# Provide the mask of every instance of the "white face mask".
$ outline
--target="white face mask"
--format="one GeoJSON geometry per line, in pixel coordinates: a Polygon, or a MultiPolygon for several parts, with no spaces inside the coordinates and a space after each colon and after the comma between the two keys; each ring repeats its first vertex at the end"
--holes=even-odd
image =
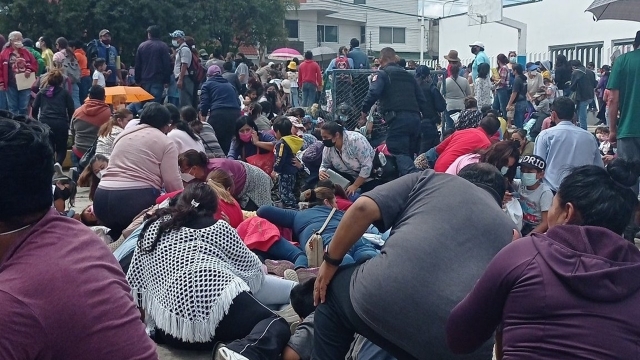
{"type": "Polygon", "coordinates": [[[510,63],[514,64],[517,63],[517,57],[512,57],[509,59],[510,63]]]}
{"type": "Polygon", "coordinates": [[[196,178],[192,175],[187,173],[181,173],[181,177],[183,181],[183,182],[188,183],[194,180],[196,178]]]}
{"type": "Polygon", "coordinates": [[[534,70],[535,71],[530,71],[530,76],[536,76],[538,75],[538,71],[534,70]]]}
{"type": "Polygon", "coordinates": [[[35,47],[39,49],[41,48],[41,45],[39,41],[38,40],[35,44],[35,47]]]}
{"type": "Polygon", "coordinates": [[[104,170],[100,170],[96,176],[99,178],[97,179],[102,179],[105,173],[106,173],[106,169],[102,169],[104,170]]]}
{"type": "Polygon", "coordinates": [[[500,169],[502,175],[504,176],[508,172],[509,168],[510,167],[504,166],[500,169]]]}
{"type": "Polygon", "coordinates": [[[522,173],[521,176],[521,180],[523,185],[526,186],[531,186],[535,185],[538,181],[536,173],[522,173]]]}
{"type": "Polygon", "coordinates": [[[172,40],[172,46],[177,47],[180,45],[178,44],[177,40],[172,40]]]}

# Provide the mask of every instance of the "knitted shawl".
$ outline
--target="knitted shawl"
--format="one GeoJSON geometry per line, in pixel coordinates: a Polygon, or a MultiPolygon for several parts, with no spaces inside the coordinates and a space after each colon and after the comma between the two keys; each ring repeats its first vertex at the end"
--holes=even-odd
{"type": "MultiPolygon", "coordinates": [[[[134,298],[157,327],[174,337],[187,342],[208,342],[214,337],[217,325],[228,312],[234,298],[242,292],[256,292],[261,285],[264,277],[258,257],[247,248],[239,237],[236,231],[223,221],[219,221],[212,226],[201,229],[193,229],[185,227],[162,234],[155,250],[150,253],[142,253],[137,246],[127,276],[134,298]]],[[[143,249],[151,244],[157,233],[161,222],[168,219],[168,216],[154,222],[147,231],[143,239],[143,249]]]]}

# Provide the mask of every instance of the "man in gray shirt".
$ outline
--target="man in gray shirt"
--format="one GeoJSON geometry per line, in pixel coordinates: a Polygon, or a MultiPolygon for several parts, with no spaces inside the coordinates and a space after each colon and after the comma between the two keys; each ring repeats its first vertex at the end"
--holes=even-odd
{"type": "Polygon", "coordinates": [[[502,198],[505,191],[504,178],[496,168],[488,164],[473,164],[464,168],[457,177],[428,170],[404,176],[364,194],[352,206],[345,214],[326,252],[314,289],[314,296],[319,305],[315,313],[314,360],[331,360],[344,358],[355,333],[360,334],[399,359],[491,359],[492,343],[488,343],[473,354],[463,357],[453,355],[446,346],[445,324],[450,312],[472,288],[491,260],[514,236],[515,225],[501,209],[502,198]],[[381,254],[361,265],[338,268],[344,254],[362,235],[371,223],[382,231],[392,228],[391,235],[382,249],[381,254]]]}
{"type": "Polygon", "coordinates": [[[177,82],[177,86],[180,91],[180,107],[193,106],[194,95],[196,92],[196,87],[194,82],[189,75],[189,68],[191,64],[193,56],[191,50],[185,41],[185,34],[182,30],[177,30],[170,34],[172,41],[172,45],[176,48],[174,69],[173,72],[177,82]]]}

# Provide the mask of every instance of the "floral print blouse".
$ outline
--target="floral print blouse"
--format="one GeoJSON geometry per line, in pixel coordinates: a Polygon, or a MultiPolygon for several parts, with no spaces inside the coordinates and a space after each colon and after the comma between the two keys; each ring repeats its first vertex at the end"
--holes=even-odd
{"type": "Polygon", "coordinates": [[[355,177],[369,178],[372,170],[375,151],[369,143],[365,136],[359,133],[344,130],[342,151],[338,151],[337,147],[325,147],[323,151],[320,171],[325,171],[328,169],[332,169],[349,174],[355,177]]]}

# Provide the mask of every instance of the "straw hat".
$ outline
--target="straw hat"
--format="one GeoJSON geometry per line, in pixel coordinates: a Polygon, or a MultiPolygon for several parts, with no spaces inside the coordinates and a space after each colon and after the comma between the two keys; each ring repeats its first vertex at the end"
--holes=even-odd
{"type": "Polygon", "coordinates": [[[450,50],[448,54],[449,55],[447,55],[443,57],[451,63],[458,63],[461,61],[458,56],[458,51],[454,50],[450,50]]]}
{"type": "Polygon", "coordinates": [[[297,68],[297,66],[295,62],[291,61],[287,67],[290,70],[296,70],[297,68]]]}

